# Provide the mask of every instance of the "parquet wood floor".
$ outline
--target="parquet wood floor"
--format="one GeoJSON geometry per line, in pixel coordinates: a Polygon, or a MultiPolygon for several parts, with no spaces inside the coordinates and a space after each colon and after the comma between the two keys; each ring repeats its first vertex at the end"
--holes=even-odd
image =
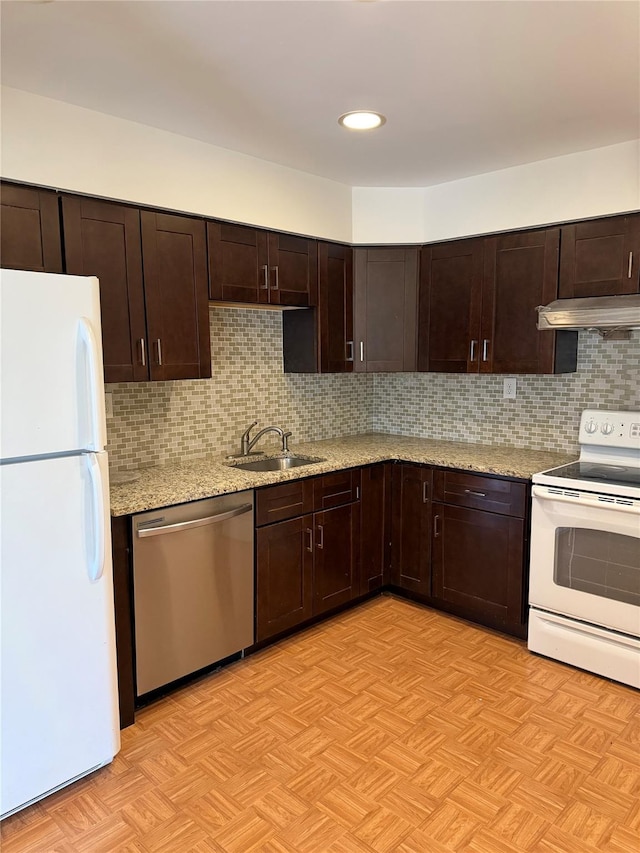
{"type": "Polygon", "coordinates": [[[2,853],[357,853],[597,853],[637,853],[640,849],[640,693],[528,653],[524,644],[401,600],[384,596],[278,644],[178,692],[139,713],[136,724],[123,732],[123,749],[110,766],[3,822],[2,853]]]}

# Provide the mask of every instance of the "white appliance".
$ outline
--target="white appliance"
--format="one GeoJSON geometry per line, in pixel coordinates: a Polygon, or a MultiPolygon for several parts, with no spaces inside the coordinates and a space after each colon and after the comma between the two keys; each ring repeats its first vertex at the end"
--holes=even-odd
{"type": "Polygon", "coordinates": [[[528,646],[531,650],[640,689],[640,412],[588,410],[582,413],[579,436],[581,448],[578,461],[533,476],[528,646]]]}
{"type": "Polygon", "coordinates": [[[120,745],[118,718],[108,480],[98,279],[4,270],[0,271],[0,522],[1,694],[0,817],[4,817],[112,760],[120,745]]]}

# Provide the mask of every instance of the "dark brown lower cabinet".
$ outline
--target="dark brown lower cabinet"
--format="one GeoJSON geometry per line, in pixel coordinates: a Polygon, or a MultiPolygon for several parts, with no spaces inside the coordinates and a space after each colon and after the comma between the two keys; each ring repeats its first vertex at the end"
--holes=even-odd
{"type": "Polygon", "coordinates": [[[394,586],[422,596],[431,596],[430,528],[431,524],[431,498],[433,471],[428,467],[404,463],[400,463],[393,467],[392,505],[393,509],[392,532],[392,556],[391,579],[394,586]]]}
{"type": "Polygon", "coordinates": [[[352,503],[314,514],[314,523],[313,538],[315,548],[313,582],[314,598],[313,615],[319,614],[349,602],[359,594],[359,536],[360,526],[359,505],[352,503]]]}
{"type": "Polygon", "coordinates": [[[518,634],[522,624],[523,608],[523,572],[524,520],[467,508],[435,503],[433,509],[433,596],[435,600],[452,606],[461,614],[485,624],[518,634]]]}
{"type": "Polygon", "coordinates": [[[257,564],[256,583],[256,640],[260,641],[296,626],[311,617],[313,612],[313,597],[312,593],[313,571],[312,514],[262,527],[257,530],[256,553],[257,564]]]}
{"type": "Polygon", "coordinates": [[[344,604],[359,595],[360,583],[360,469],[347,469],[318,477],[299,480],[258,490],[256,496],[257,547],[256,552],[256,641],[260,642],[303,623],[310,618],[344,604]]]}
{"type": "Polygon", "coordinates": [[[133,642],[132,582],[130,537],[130,516],[113,517],[111,523],[112,543],[116,646],[120,723],[120,727],[125,728],[134,723],[135,700],[133,642]]]}
{"type": "Polygon", "coordinates": [[[381,463],[363,468],[361,472],[360,527],[360,594],[366,594],[390,583],[391,545],[391,491],[393,463],[381,463]]]}

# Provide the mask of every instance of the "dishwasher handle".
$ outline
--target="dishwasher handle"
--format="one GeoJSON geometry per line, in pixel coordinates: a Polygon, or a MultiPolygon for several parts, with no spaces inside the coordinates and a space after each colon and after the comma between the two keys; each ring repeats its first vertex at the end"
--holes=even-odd
{"type": "Polygon", "coordinates": [[[244,504],[230,510],[217,513],[211,516],[167,525],[144,528],[140,527],[137,531],[137,537],[142,538],[173,533],[221,522],[253,510],[253,504],[244,504]]]}

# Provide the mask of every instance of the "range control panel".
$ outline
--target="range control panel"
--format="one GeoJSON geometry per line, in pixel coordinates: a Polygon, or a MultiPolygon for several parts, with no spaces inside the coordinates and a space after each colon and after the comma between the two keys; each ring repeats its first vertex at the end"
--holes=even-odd
{"type": "Polygon", "coordinates": [[[597,445],[601,446],[640,449],[640,412],[633,411],[584,410],[582,414],[579,433],[579,444],[597,445]]]}

